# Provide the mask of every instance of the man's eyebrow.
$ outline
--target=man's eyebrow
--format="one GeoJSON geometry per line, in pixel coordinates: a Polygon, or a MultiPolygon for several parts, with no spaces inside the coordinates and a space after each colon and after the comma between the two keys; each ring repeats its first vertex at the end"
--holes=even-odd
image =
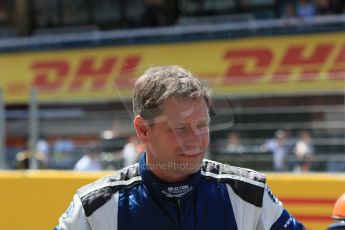
{"type": "Polygon", "coordinates": [[[208,116],[206,117],[205,117],[197,121],[205,122],[208,122],[208,124],[211,120],[209,116],[208,116]]]}
{"type": "Polygon", "coordinates": [[[160,115],[154,118],[156,124],[157,123],[165,122],[169,121],[169,120],[166,115],[160,115]]]}
{"type": "MultiPolygon", "coordinates": [[[[199,123],[203,122],[208,123],[210,122],[210,118],[208,117],[206,117],[201,119],[195,120],[194,119],[193,123],[199,123]]],[[[169,124],[174,125],[185,125],[188,124],[184,121],[170,121],[169,124]]]]}
{"type": "Polygon", "coordinates": [[[183,121],[177,121],[171,120],[173,121],[168,121],[168,125],[173,126],[186,125],[187,123],[183,121]]]}

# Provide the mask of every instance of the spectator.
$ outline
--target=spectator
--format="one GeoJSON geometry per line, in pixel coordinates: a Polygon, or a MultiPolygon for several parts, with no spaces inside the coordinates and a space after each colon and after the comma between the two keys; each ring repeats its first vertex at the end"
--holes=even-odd
{"type": "Polygon", "coordinates": [[[245,148],[244,147],[241,143],[240,137],[238,133],[232,132],[228,134],[227,138],[227,142],[226,151],[230,153],[243,153],[245,152],[245,148]]]}
{"type": "Polygon", "coordinates": [[[307,18],[305,19],[315,16],[315,7],[313,2],[309,0],[300,0],[298,4],[297,5],[297,16],[301,18],[307,18]]]}
{"type": "Polygon", "coordinates": [[[337,200],[334,205],[332,215],[332,219],[337,222],[332,224],[327,227],[327,230],[341,230],[345,229],[345,193],[343,193],[337,200]]]}
{"type": "Polygon", "coordinates": [[[55,141],[53,148],[53,155],[54,159],[59,160],[66,160],[67,157],[68,159],[73,152],[74,152],[75,148],[75,146],[72,140],[66,139],[59,139],[55,141]]]}
{"type": "Polygon", "coordinates": [[[291,23],[292,22],[293,22],[297,19],[296,10],[296,5],[293,3],[286,3],[288,4],[284,5],[283,12],[283,17],[285,21],[285,22],[287,25],[291,23]]]}
{"type": "Polygon", "coordinates": [[[283,130],[277,130],[275,134],[275,138],[267,141],[264,145],[265,150],[272,152],[273,156],[273,167],[275,171],[285,171],[288,169],[287,164],[287,155],[290,153],[291,149],[291,142],[288,138],[288,132],[283,130]]]}
{"type": "Polygon", "coordinates": [[[297,167],[295,169],[296,171],[305,172],[309,171],[312,164],[313,156],[315,152],[315,149],[313,145],[311,135],[309,131],[301,131],[295,147],[294,150],[295,155],[298,163],[297,167]]]}
{"type": "Polygon", "coordinates": [[[139,141],[137,137],[136,136],[132,136],[130,137],[129,137],[128,141],[125,145],[122,151],[122,153],[124,161],[124,166],[126,167],[133,164],[137,162],[139,158],[140,150],[138,150],[139,141]]]}
{"type": "Polygon", "coordinates": [[[296,16],[296,8],[295,4],[291,3],[290,3],[286,5],[284,9],[284,15],[283,17],[287,19],[295,18],[296,16]]]}
{"type": "Polygon", "coordinates": [[[0,3],[0,25],[6,25],[8,21],[8,13],[4,5],[0,3]]]}
{"type": "Polygon", "coordinates": [[[94,144],[89,144],[89,146],[87,147],[83,156],[75,165],[74,170],[79,171],[98,171],[103,169],[102,162],[101,164],[100,150],[98,146],[94,144]]]}
{"type": "Polygon", "coordinates": [[[45,156],[45,158],[48,162],[49,158],[50,150],[50,146],[47,140],[43,138],[40,138],[37,143],[37,151],[42,152],[45,156]]]}
{"type": "MultiPolygon", "coordinates": [[[[19,169],[29,169],[30,167],[30,161],[32,156],[32,152],[30,142],[31,141],[27,140],[26,139],[24,149],[16,154],[16,168],[19,169]]],[[[46,169],[47,167],[47,155],[44,153],[38,150],[38,147],[35,154],[35,155],[38,165],[37,164],[38,169],[46,169]]]]}

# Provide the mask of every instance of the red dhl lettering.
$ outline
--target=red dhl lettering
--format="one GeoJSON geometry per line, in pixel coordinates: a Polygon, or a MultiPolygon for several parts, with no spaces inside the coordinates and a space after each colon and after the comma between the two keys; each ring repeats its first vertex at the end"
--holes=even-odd
{"type": "Polygon", "coordinates": [[[240,62],[235,62],[231,64],[225,74],[225,82],[235,82],[242,83],[240,82],[250,83],[254,83],[264,75],[267,68],[271,65],[273,58],[273,54],[271,50],[265,49],[258,49],[252,50],[247,49],[243,50],[230,50],[226,51],[224,55],[224,59],[229,59],[232,63],[234,59],[240,62]],[[254,69],[248,72],[246,62],[254,60],[255,65],[254,69]]]}
{"type": "Polygon", "coordinates": [[[293,46],[288,48],[277,69],[273,76],[272,81],[287,81],[291,74],[293,70],[297,69],[301,72],[299,80],[314,80],[317,76],[323,66],[326,62],[333,48],[333,44],[319,44],[314,48],[309,56],[305,55],[306,51],[305,45],[299,45],[293,46]]]}
{"type": "Polygon", "coordinates": [[[36,86],[38,90],[49,90],[53,91],[59,89],[63,84],[67,76],[69,69],[69,65],[67,61],[65,60],[54,60],[50,61],[39,61],[32,64],[31,68],[36,72],[36,76],[33,80],[33,85],[35,85],[36,86]]]}
{"type": "Polygon", "coordinates": [[[69,91],[79,91],[84,88],[86,84],[90,83],[89,90],[103,90],[107,88],[109,83],[111,85],[115,84],[113,88],[129,88],[133,83],[134,73],[141,60],[141,56],[137,55],[127,56],[122,60],[118,57],[112,56],[106,57],[101,60],[91,57],[84,58],[80,60],[75,70],[68,60],[49,60],[51,61],[41,60],[36,61],[30,66],[34,74],[32,83],[39,91],[55,92],[61,90],[67,82],[69,91]],[[118,74],[116,74],[116,69],[119,68],[118,74]]]}
{"type": "Polygon", "coordinates": [[[81,61],[77,71],[73,80],[70,85],[70,90],[73,91],[77,91],[81,89],[83,85],[87,80],[88,79],[92,82],[91,89],[93,90],[104,89],[106,86],[108,78],[114,67],[116,63],[117,59],[116,57],[109,57],[104,59],[99,68],[95,67],[95,62],[97,61],[93,58],[86,58],[82,60],[81,61]]]}
{"type": "MultiPolygon", "coordinates": [[[[292,76],[297,76],[299,81],[312,81],[317,80],[321,73],[326,75],[329,80],[345,79],[345,43],[340,48],[338,43],[317,43],[312,45],[304,44],[296,44],[286,47],[281,55],[274,51],[272,47],[262,48],[227,49],[222,56],[222,61],[226,61],[228,65],[223,76],[225,84],[235,83],[246,84],[254,84],[265,78],[273,83],[292,80],[292,76]]],[[[32,63],[31,68],[34,74],[32,83],[39,91],[56,92],[64,88],[74,92],[84,90],[100,91],[106,89],[110,86],[117,89],[128,89],[133,85],[136,71],[140,64],[142,57],[141,55],[130,55],[125,57],[113,56],[108,56],[100,58],[94,57],[83,57],[75,64],[68,59],[44,60],[38,60],[32,63]]],[[[219,73],[215,73],[214,76],[219,76],[219,73]]]]}
{"type": "Polygon", "coordinates": [[[317,44],[312,47],[308,47],[305,45],[295,45],[288,47],[279,61],[277,54],[274,57],[274,52],[269,48],[245,49],[232,49],[225,51],[223,59],[229,61],[229,66],[225,72],[224,83],[240,83],[244,84],[255,83],[267,75],[271,76],[271,82],[280,82],[289,81],[293,73],[298,72],[299,80],[303,81],[307,80],[311,81],[317,79],[320,73],[324,71],[329,79],[341,79],[345,78],[345,44],[340,50],[335,44],[327,43],[320,44],[317,44]],[[332,60],[332,52],[336,52],[336,58],[332,60]],[[250,71],[250,64],[254,62],[254,67],[253,65],[250,71]],[[307,48],[311,48],[311,50],[307,50],[307,48]]]}
{"type": "Polygon", "coordinates": [[[344,78],[345,72],[345,43],[341,49],[341,50],[336,58],[336,59],[330,70],[330,78],[333,79],[340,79],[344,78]]]}

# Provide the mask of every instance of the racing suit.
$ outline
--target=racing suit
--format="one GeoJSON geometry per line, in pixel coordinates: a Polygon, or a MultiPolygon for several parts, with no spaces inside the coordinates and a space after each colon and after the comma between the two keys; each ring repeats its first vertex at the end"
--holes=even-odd
{"type": "Polygon", "coordinates": [[[189,230],[195,229],[200,230],[226,230],[281,229],[305,229],[302,224],[288,214],[276,197],[271,193],[265,182],[264,174],[247,169],[235,167],[204,159],[201,169],[187,180],[181,183],[165,183],[159,180],[148,168],[145,162],[145,157],[142,157],[139,163],[120,170],[113,175],[102,178],[91,184],[81,188],[77,191],[69,208],[60,218],[56,230],[128,230],[146,229],[189,230]]]}

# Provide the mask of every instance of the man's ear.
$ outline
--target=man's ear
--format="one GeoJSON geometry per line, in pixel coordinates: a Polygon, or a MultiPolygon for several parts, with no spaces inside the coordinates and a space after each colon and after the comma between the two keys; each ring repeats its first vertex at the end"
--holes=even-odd
{"type": "Polygon", "coordinates": [[[137,135],[143,144],[148,143],[149,139],[148,135],[149,125],[140,115],[136,115],[133,121],[135,130],[136,130],[137,135]]]}

